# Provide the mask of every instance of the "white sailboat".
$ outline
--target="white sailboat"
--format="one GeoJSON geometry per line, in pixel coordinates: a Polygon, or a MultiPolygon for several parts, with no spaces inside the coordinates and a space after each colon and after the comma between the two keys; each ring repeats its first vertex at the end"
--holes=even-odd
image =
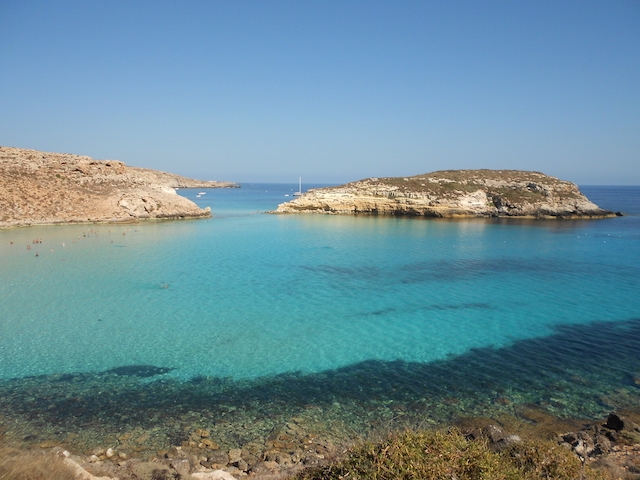
{"type": "Polygon", "coordinates": [[[299,177],[299,188],[298,192],[294,192],[293,195],[294,196],[298,196],[302,195],[301,182],[301,177],[299,177]]]}

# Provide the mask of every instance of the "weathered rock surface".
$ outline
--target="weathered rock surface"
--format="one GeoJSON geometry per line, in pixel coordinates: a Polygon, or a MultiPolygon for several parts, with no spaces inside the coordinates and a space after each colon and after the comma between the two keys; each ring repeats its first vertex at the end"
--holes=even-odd
{"type": "MultiPolygon", "coordinates": [[[[622,416],[617,413],[611,413],[603,423],[585,424],[580,431],[565,433],[559,436],[558,442],[574,451],[583,462],[590,462],[612,473],[611,478],[640,479],[640,426],[632,420],[631,416],[622,416]]],[[[637,414],[632,412],[626,412],[633,415],[637,421],[637,414]]]]}
{"type": "Polygon", "coordinates": [[[615,216],[612,212],[601,209],[586,198],[575,184],[536,172],[509,170],[449,170],[403,178],[371,178],[339,186],[311,190],[294,200],[280,205],[274,213],[307,213],[397,215],[435,217],[518,217],[541,218],[597,218],[615,216]]]}
{"type": "Polygon", "coordinates": [[[144,219],[194,218],[211,216],[209,209],[202,209],[192,202],[176,193],[174,188],[202,188],[235,187],[234,183],[195,180],[164,172],[127,166],[122,162],[113,160],[99,161],[86,156],[45,152],[9,147],[0,147],[0,228],[4,227],[46,224],[89,222],[117,222],[144,219]]]}

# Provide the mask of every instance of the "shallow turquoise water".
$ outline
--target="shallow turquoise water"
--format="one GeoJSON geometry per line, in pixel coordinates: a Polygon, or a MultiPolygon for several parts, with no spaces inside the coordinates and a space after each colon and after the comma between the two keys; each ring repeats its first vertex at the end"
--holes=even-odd
{"type": "Polygon", "coordinates": [[[216,217],[211,220],[149,223],[126,226],[101,225],[27,228],[0,232],[0,379],[77,372],[98,372],[125,365],[152,365],[174,369],[167,376],[185,380],[199,376],[251,379],[290,372],[310,373],[339,368],[370,360],[420,362],[450,359],[478,348],[504,348],[519,340],[540,338],[554,333],[558,325],[585,325],[595,322],[623,322],[640,318],[640,219],[636,211],[640,189],[584,188],[591,198],[607,207],[637,214],[625,217],[593,221],[544,221],[540,222],[485,220],[445,221],[416,219],[328,216],[279,216],[254,213],[274,208],[293,187],[281,185],[247,185],[235,190],[209,190],[199,199],[194,190],[180,192],[205,206],[210,205],[216,217]]]}
{"type": "MultiPolygon", "coordinates": [[[[242,189],[180,192],[214,211],[214,219],[119,225],[36,227],[0,231],[0,433],[6,441],[24,445],[58,444],[78,453],[110,446],[118,451],[150,458],[172,445],[185,445],[191,432],[203,427],[222,448],[256,447],[261,453],[276,448],[273,438],[291,438],[281,451],[307,451],[310,439],[346,444],[355,437],[406,425],[434,425],[472,416],[529,420],[531,407],[556,417],[597,418],[616,408],[640,408],[640,187],[586,187],[582,190],[602,207],[627,213],[625,217],[592,221],[443,220],[328,216],[278,216],[261,214],[290,198],[294,185],[244,185],[242,189]],[[298,433],[289,432],[293,421],[298,433]]],[[[190,447],[199,456],[208,452],[190,447]]]]}

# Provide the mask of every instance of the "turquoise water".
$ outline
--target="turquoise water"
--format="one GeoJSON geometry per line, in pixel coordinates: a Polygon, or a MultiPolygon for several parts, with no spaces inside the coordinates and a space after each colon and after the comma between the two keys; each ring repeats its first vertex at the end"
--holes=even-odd
{"type": "Polygon", "coordinates": [[[2,232],[0,310],[3,316],[0,334],[1,378],[64,372],[97,371],[129,364],[149,364],[173,368],[171,375],[186,379],[198,375],[251,378],[293,371],[316,372],[372,359],[427,362],[486,346],[503,347],[519,339],[549,335],[555,325],[624,320],[640,316],[640,234],[635,217],[588,222],[423,221],[412,219],[317,216],[253,215],[249,212],[273,208],[286,198],[276,190],[270,198],[260,192],[256,204],[249,203],[256,190],[251,188],[209,191],[201,203],[221,212],[213,220],[119,226],[43,227],[2,232]],[[44,241],[27,250],[33,236],[44,241]]]}
{"type": "MultiPolygon", "coordinates": [[[[534,379],[552,370],[556,383],[578,372],[584,377],[603,373],[592,362],[599,357],[619,386],[634,390],[634,375],[640,373],[638,322],[640,315],[640,187],[586,187],[582,190],[600,206],[630,214],[624,217],[591,221],[445,220],[335,216],[286,216],[257,213],[276,208],[295,187],[287,185],[245,185],[240,189],[208,190],[198,199],[196,190],[179,192],[213,211],[214,219],[118,225],[49,226],[0,231],[0,380],[23,383],[19,394],[36,387],[29,378],[40,378],[37,388],[60,375],[98,375],[117,367],[152,366],[164,369],[135,380],[146,386],[160,379],[178,390],[203,379],[224,381],[227,397],[252,398],[267,412],[279,388],[268,382],[290,376],[288,399],[293,403],[319,403],[315,382],[330,393],[329,404],[345,392],[362,402],[394,400],[392,375],[400,373],[419,400],[445,380],[460,398],[473,383],[469,396],[484,389],[469,379],[481,375],[483,382],[509,383],[493,389],[487,398],[518,389],[521,395],[536,389],[546,399],[544,381],[534,379]],[[432,376],[439,367],[444,371],[435,382],[432,376]]],[[[599,396],[598,388],[593,381],[589,388],[599,396]]],[[[24,414],[30,407],[23,405],[16,409],[24,414]]]]}

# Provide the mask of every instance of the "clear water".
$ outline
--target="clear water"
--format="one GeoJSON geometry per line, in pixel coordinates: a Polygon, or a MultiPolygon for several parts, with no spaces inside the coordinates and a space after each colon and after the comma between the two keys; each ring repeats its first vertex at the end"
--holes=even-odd
{"type": "MultiPolygon", "coordinates": [[[[535,391],[541,400],[559,396],[545,391],[546,375],[553,370],[553,382],[567,382],[578,372],[587,381],[596,406],[582,414],[596,414],[611,406],[601,399],[607,389],[599,384],[604,371],[611,372],[605,382],[635,392],[634,376],[640,373],[638,320],[640,316],[640,187],[585,187],[581,190],[602,207],[627,213],[625,217],[590,221],[444,220],[308,215],[266,215],[296,189],[294,185],[243,185],[241,189],[213,189],[196,198],[198,191],[184,190],[180,193],[213,210],[214,218],[208,220],[109,225],[38,227],[0,231],[0,380],[12,388],[8,407],[19,416],[36,409],[15,399],[33,389],[43,389],[62,375],[99,379],[106,391],[104,372],[120,367],[153,366],[167,370],[127,377],[148,388],[182,389],[206,380],[224,382],[226,398],[253,398],[260,411],[269,412],[283,387],[273,379],[288,378],[282,404],[315,404],[358,397],[358,403],[398,401],[393,391],[413,392],[411,401],[425,401],[426,391],[466,398],[480,393],[489,405],[496,396],[510,394],[514,403],[535,391]],[[397,375],[403,386],[393,386],[397,375]],[[482,385],[469,380],[482,377],[482,385]]],[[[568,400],[555,402],[573,414],[568,400]]],[[[584,399],[584,391],[577,387],[575,395],[584,399]]]]}

